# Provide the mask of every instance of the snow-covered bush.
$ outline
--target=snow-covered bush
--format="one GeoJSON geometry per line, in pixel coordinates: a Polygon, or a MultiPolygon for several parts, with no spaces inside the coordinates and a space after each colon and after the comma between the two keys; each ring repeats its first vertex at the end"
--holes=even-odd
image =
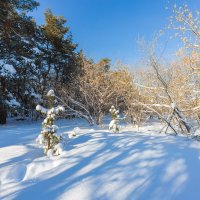
{"type": "Polygon", "coordinates": [[[42,125],[42,130],[38,137],[37,136],[36,142],[40,145],[41,145],[44,150],[44,153],[48,155],[49,156],[55,155],[59,155],[62,153],[63,145],[65,145],[67,139],[64,135],[60,134],[57,133],[58,128],[59,127],[54,124],[56,115],[65,110],[64,107],[61,106],[53,107],[55,99],[55,94],[53,90],[50,90],[47,94],[49,101],[49,109],[42,107],[44,106],[38,105],[36,106],[36,110],[41,113],[46,115],[46,117],[43,122],[42,125]]]}
{"type": "Polygon", "coordinates": [[[112,106],[111,107],[109,111],[110,112],[112,116],[112,120],[109,125],[109,130],[112,130],[114,132],[119,132],[120,127],[119,124],[119,119],[120,115],[119,117],[119,111],[114,108],[116,107],[112,106]]]}

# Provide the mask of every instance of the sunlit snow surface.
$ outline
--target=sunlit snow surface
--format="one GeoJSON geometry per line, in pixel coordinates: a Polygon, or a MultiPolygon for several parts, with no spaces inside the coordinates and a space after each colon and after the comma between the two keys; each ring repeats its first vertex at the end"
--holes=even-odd
{"type": "Polygon", "coordinates": [[[57,122],[60,132],[72,133],[75,127],[79,127],[79,132],[76,137],[72,138],[67,145],[63,155],[51,158],[46,157],[35,143],[35,139],[41,130],[40,122],[17,122],[11,121],[6,125],[0,126],[0,199],[39,200],[39,199],[46,200],[58,199],[69,200],[138,200],[172,200],[176,199],[185,200],[200,200],[200,194],[199,188],[200,180],[200,143],[185,137],[177,137],[158,134],[162,126],[155,123],[151,123],[138,130],[129,126],[122,126],[121,133],[113,133],[108,131],[108,125],[103,128],[87,126],[87,123],[81,120],[62,120],[57,122]]]}

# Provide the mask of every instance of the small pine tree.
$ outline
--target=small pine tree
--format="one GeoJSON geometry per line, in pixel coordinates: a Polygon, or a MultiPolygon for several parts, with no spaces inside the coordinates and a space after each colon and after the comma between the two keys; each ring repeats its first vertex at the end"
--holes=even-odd
{"type": "Polygon", "coordinates": [[[37,105],[36,110],[41,113],[46,115],[46,117],[43,122],[42,125],[42,130],[38,137],[37,136],[36,142],[40,144],[43,148],[44,149],[44,153],[48,155],[48,156],[57,155],[61,154],[62,152],[63,147],[63,143],[67,139],[57,133],[58,128],[59,127],[54,124],[56,115],[64,111],[64,107],[61,106],[53,107],[55,99],[55,94],[53,90],[50,90],[47,94],[47,96],[49,100],[49,109],[47,109],[41,106],[42,105],[37,105]]]}
{"type": "Polygon", "coordinates": [[[114,108],[116,107],[112,106],[111,107],[109,111],[110,112],[112,116],[112,120],[109,125],[109,130],[112,130],[114,132],[119,132],[119,127],[120,129],[119,124],[119,119],[120,115],[119,117],[119,111],[114,108]]]}

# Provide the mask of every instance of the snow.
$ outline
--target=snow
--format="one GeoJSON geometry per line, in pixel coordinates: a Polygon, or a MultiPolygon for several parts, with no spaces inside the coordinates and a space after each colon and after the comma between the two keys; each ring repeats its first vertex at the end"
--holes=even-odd
{"type": "Polygon", "coordinates": [[[47,96],[55,97],[53,96],[55,96],[54,89],[53,91],[52,89],[48,91],[47,96]]]}
{"type": "Polygon", "coordinates": [[[47,114],[48,111],[49,110],[40,105],[37,105],[36,108],[37,111],[39,111],[44,114],[47,114]]]}
{"type": "Polygon", "coordinates": [[[0,65],[2,68],[2,70],[0,70],[0,74],[3,76],[9,75],[8,74],[8,73],[11,74],[15,74],[16,72],[15,68],[13,67],[14,66],[6,63],[2,60],[0,60],[0,65]]]}
{"type": "Polygon", "coordinates": [[[31,199],[88,200],[130,200],[138,199],[147,200],[151,199],[156,200],[181,200],[186,199],[199,200],[200,196],[199,189],[200,175],[199,171],[200,167],[200,143],[194,140],[181,136],[174,136],[158,134],[162,125],[155,123],[150,123],[146,125],[138,130],[128,125],[122,125],[120,133],[111,133],[108,129],[108,124],[103,128],[88,126],[84,121],[80,120],[60,120],[55,123],[59,126],[59,134],[70,135],[78,126],[78,136],[70,138],[65,150],[61,156],[48,157],[44,155],[42,149],[38,148],[35,139],[39,134],[41,127],[41,122],[19,122],[9,121],[7,125],[0,125],[0,198],[5,200],[14,199],[21,200],[26,199],[33,200],[31,199]]]}
{"type": "Polygon", "coordinates": [[[40,105],[37,105],[36,108],[36,110],[44,114],[52,115],[57,114],[61,113],[59,112],[64,112],[65,110],[63,106],[58,106],[54,108],[48,109],[47,109],[40,105]]]}
{"type": "Polygon", "coordinates": [[[36,137],[36,141],[41,147],[44,143],[44,138],[43,134],[39,134],[37,138],[36,137]]]}
{"type": "Polygon", "coordinates": [[[174,103],[171,103],[172,110],[173,109],[175,109],[176,105],[177,104],[173,102],[174,103]]]}
{"type": "Polygon", "coordinates": [[[62,106],[58,106],[55,108],[56,110],[57,115],[58,113],[66,111],[64,110],[66,109],[62,106]]]}
{"type": "Polygon", "coordinates": [[[194,134],[194,136],[200,136],[200,129],[197,129],[194,134]]]}
{"type": "Polygon", "coordinates": [[[14,98],[13,98],[8,101],[7,99],[6,101],[7,105],[16,107],[20,107],[22,105],[14,98]]]}
{"type": "Polygon", "coordinates": [[[109,128],[110,130],[114,129],[115,131],[116,127],[116,120],[111,120],[110,125],[109,123],[109,128]]]}
{"type": "Polygon", "coordinates": [[[16,71],[14,67],[12,65],[8,64],[4,64],[3,66],[5,70],[6,70],[12,74],[16,73],[16,71]]]}
{"type": "Polygon", "coordinates": [[[33,92],[32,91],[31,96],[36,98],[41,99],[41,95],[39,94],[35,94],[37,93],[33,92]]]}

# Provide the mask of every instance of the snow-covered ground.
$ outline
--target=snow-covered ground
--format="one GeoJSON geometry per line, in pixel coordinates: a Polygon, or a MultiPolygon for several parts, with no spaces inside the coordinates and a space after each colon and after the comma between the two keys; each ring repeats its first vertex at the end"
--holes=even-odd
{"type": "Polygon", "coordinates": [[[90,127],[82,120],[63,120],[56,122],[60,127],[60,131],[68,133],[78,126],[80,128],[80,132],[78,136],[70,140],[63,155],[50,158],[44,156],[42,151],[35,143],[35,139],[39,133],[41,128],[39,122],[10,122],[6,125],[0,127],[0,199],[39,200],[50,200],[54,199],[73,200],[130,200],[134,199],[149,200],[171,200],[175,199],[186,200],[200,200],[200,194],[199,186],[200,182],[200,143],[185,137],[177,137],[158,134],[161,126],[154,123],[148,124],[138,131],[130,126],[122,127],[121,133],[112,133],[108,131],[108,127],[103,128],[95,127],[90,127]]]}

